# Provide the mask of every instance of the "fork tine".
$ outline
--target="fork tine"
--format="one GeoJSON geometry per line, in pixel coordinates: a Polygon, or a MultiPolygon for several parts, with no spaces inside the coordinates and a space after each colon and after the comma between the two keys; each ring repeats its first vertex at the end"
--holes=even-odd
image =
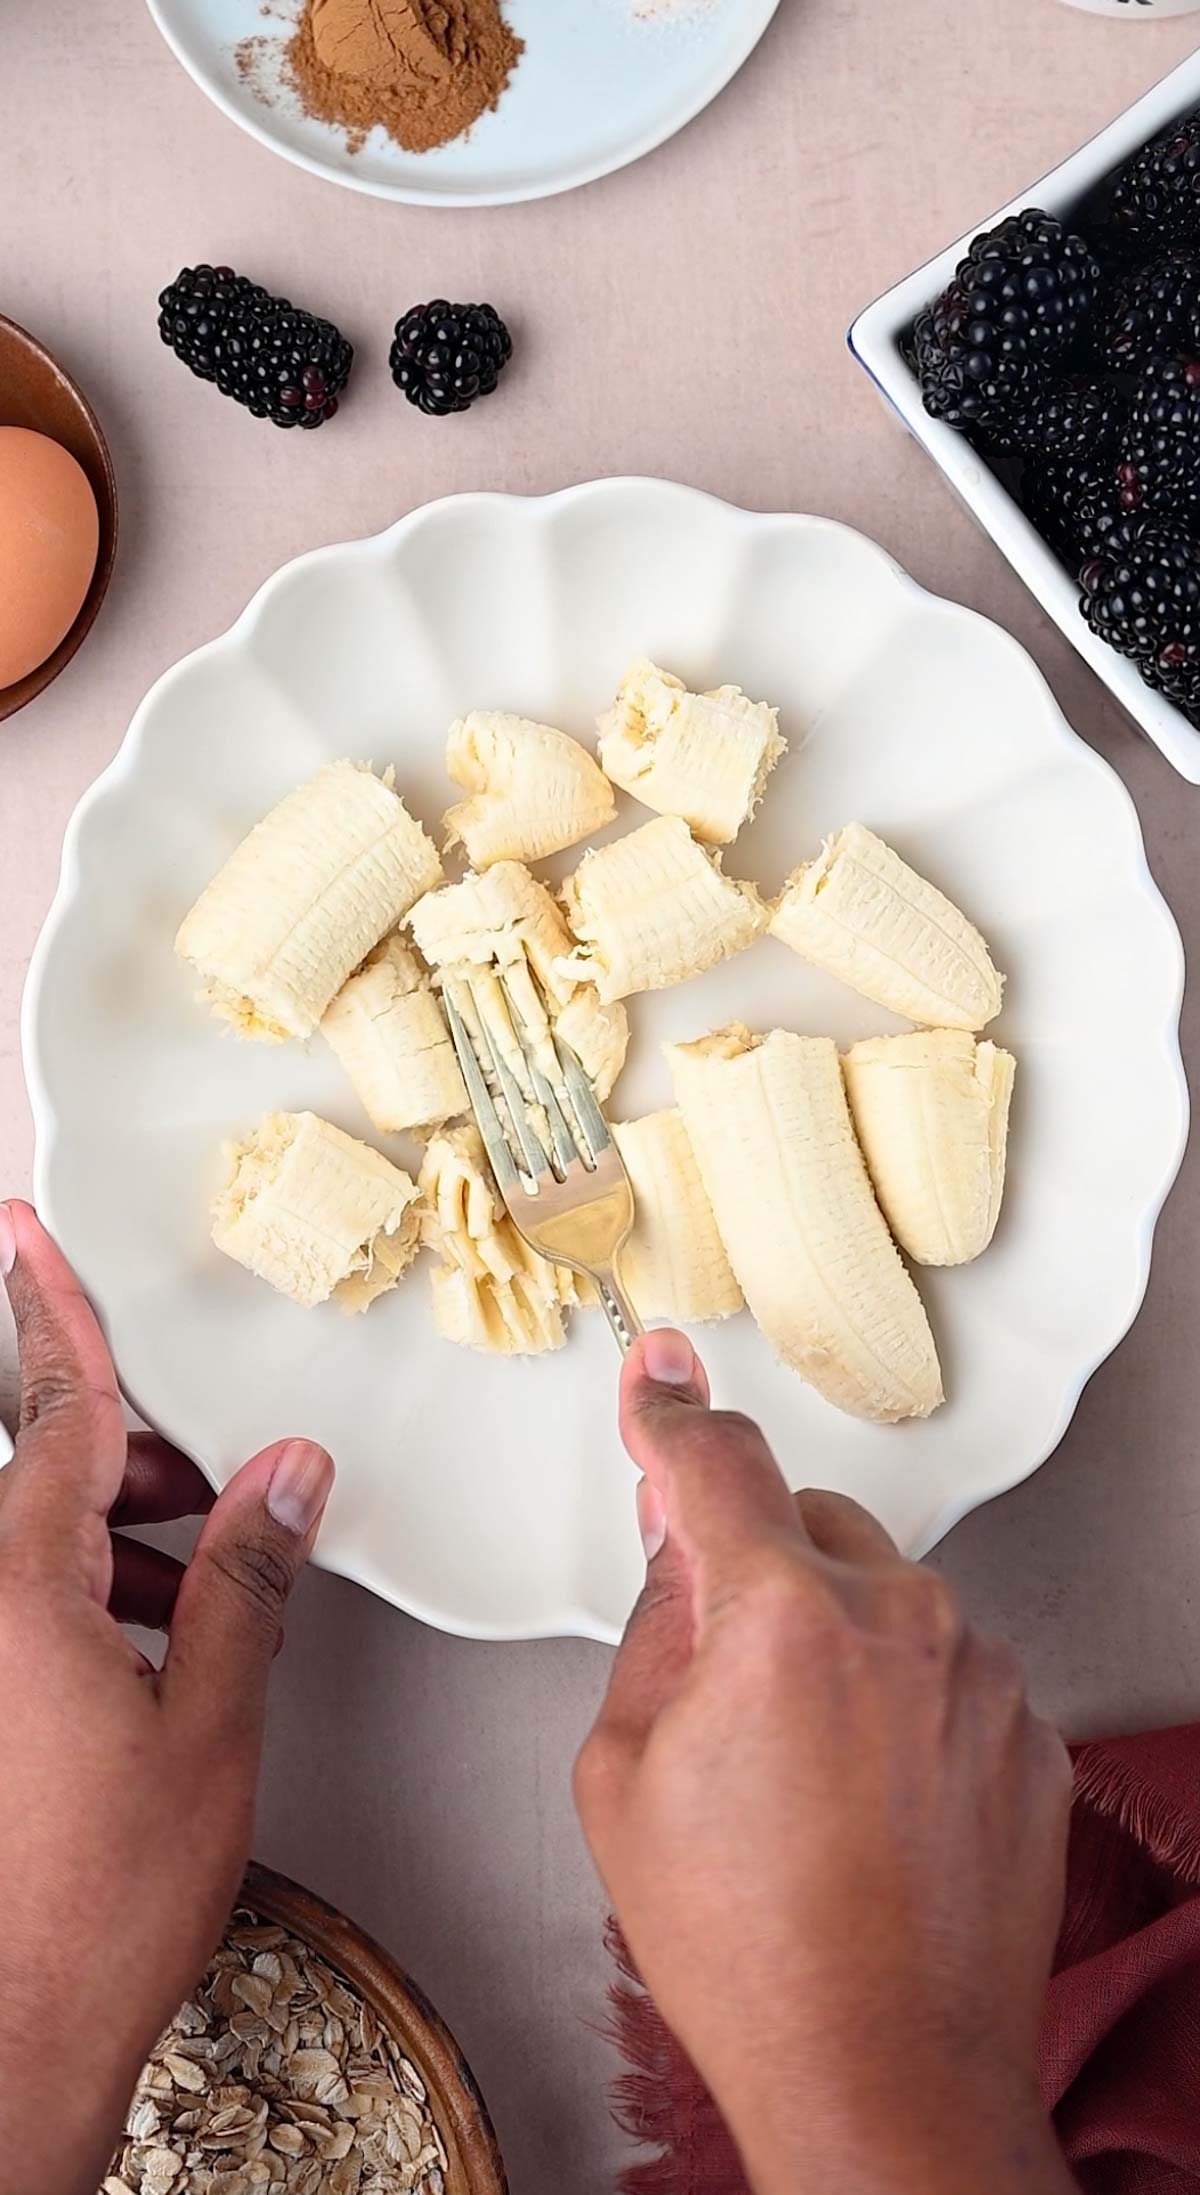
{"type": "Polygon", "coordinates": [[[552,1006],[540,977],[531,967],[530,974],[543,1005],[552,1042],[565,1085],[586,1149],[580,1154],[585,1163],[595,1164],[603,1152],[612,1147],[612,1137],[593,1090],[590,1078],[572,1047],[559,1035],[552,1006]]]}
{"type": "Polygon", "coordinates": [[[470,1037],[453,996],[450,984],[445,984],[442,993],[444,1010],[472,1107],[498,1187],[504,1196],[520,1186],[520,1175],[512,1155],[503,1126],[470,1037]]]}
{"type": "Polygon", "coordinates": [[[481,1011],[473,987],[468,982],[467,991],[472,1001],[483,1042],[486,1046],[528,1174],[535,1179],[553,1171],[543,1146],[527,1114],[525,1097],[481,1011]]]}
{"type": "Polygon", "coordinates": [[[606,1122],[594,1095],[590,1080],[574,1051],[552,1028],[553,1041],[568,1094],[585,1138],[590,1146],[593,1165],[612,1144],[612,1139],[606,1122]]]}
{"type": "Polygon", "coordinates": [[[537,1061],[529,1032],[503,973],[500,980],[509,1015],[528,1070],[535,1098],[545,1111],[550,1132],[554,1170],[561,1180],[572,1165],[580,1161],[590,1165],[590,1155],[580,1151],[556,1093],[537,1061]]]}

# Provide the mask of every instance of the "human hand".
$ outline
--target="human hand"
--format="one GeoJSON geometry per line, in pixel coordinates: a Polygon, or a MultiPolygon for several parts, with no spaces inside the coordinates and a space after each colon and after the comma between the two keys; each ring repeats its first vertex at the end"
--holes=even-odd
{"type": "Polygon", "coordinates": [[[0,1263],[18,1329],[22,1413],[14,1458],[0,1484],[0,2195],[95,2195],[137,2077],[154,2040],[201,1973],[226,1921],[248,1855],[267,1686],[287,1596],[313,1545],[334,1470],[324,1450],[303,1442],[278,1443],[246,1465],[211,1508],[187,1571],[157,1551],[109,1536],[112,1523],[154,1521],[211,1507],[211,1496],[192,1466],[158,1442],[127,1438],[110,1358],[98,1325],[67,1266],[26,1205],[0,1206],[0,1263]],[[120,1630],[117,1617],[170,1629],[168,1658],[158,1674],[120,1630]]]}
{"type": "Polygon", "coordinates": [[[758,2195],[880,2195],[1067,2190],[1071,2185],[1037,2098],[1037,2033],[1063,1900],[1070,1773],[1062,1742],[1030,1712],[1016,1658],[970,1630],[948,1585],[900,1557],[884,1530],[855,1504],[824,1493],[792,1497],[757,1426],[709,1407],[706,1377],[685,1336],[659,1330],[634,1346],[622,1373],[621,1431],[643,1472],[638,1502],[650,1560],[646,1588],[617,1654],[605,1703],[576,1765],[576,1796],[585,1831],[637,1964],[662,2012],[719,2103],[758,2195]]]}

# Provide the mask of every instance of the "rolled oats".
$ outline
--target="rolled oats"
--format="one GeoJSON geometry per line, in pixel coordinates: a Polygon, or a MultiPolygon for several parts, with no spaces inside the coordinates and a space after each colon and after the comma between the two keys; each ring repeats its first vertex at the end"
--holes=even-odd
{"type": "Polygon", "coordinates": [[[446,2155],[431,2114],[424,2082],[376,2016],[309,1947],[280,1927],[238,1911],[200,1987],[175,2016],[139,2079],[118,2149],[99,2195],[445,2195],[446,2155]]]}

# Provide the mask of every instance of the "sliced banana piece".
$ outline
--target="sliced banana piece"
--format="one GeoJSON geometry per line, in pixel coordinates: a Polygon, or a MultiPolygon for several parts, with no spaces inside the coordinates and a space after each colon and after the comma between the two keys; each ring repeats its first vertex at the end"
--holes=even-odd
{"type": "Polygon", "coordinates": [[[843,1070],[854,1123],[880,1205],[899,1245],[919,1264],[957,1266],[975,1258],[990,1244],[998,1219],[1004,1187],[1008,1121],[1016,1063],[1009,1053],[960,1030],[935,1029],[858,1042],[843,1058],[843,1070]]]}
{"type": "Polygon", "coordinates": [[[185,918],[176,938],[176,950],[203,978],[202,999],[243,1036],[273,1041],[311,1035],[340,987],[381,938],[444,873],[435,845],[392,790],[391,772],[381,779],[367,766],[343,760],[326,765],[269,813],[236,849],[185,918]]]}
{"type": "Polygon", "coordinates": [[[220,1250],[302,1306],[315,1306],[333,1297],[346,1312],[364,1311],[379,1296],[394,1286],[419,1249],[418,1190],[408,1175],[377,1152],[311,1112],[266,1114],[246,1142],[228,1145],[229,1174],[213,1208],[213,1240],[220,1250]]]}
{"type": "Polygon", "coordinates": [[[614,1001],[631,994],[676,985],[743,950],[765,928],[769,914],[752,886],[723,876],[719,856],[699,847],[682,819],[662,816],[607,846],[589,851],[563,887],[562,899],[578,948],[561,966],[564,974],[594,983],[601,1000],[614,1001]]]}
{"type": "Polygon", "coordinates": [[[469,1111],[467,1094],[442,1009],[416,952],[395,932],[381,942],[339,992],[323,1018],[320,1029],[346,1071],[374,1126],[385,1134],[438,1124],[469,1111]]]}
{"type": "Polygon", "coordinates": [[[621,1256],[621,1272],[628,1292],[643,1319],[663,1319],[679,1325],[725,1318],[742,1308],[742,1295],[728,1261],[680,1111],[670,1107],[637,1120],[613,1125],[612,1132],[634,1189],[635,1225],[621,1256]]]}
{"type": "Polygon", "coordinates": [[[826,842],[820,857],[794,871],[771,916],[770,934],[869,999],[917,1023],[976,1031],[984,1027],[1000,1010],[1004,980],[994,966],[979,930],[934,886],[922,878],[862,823],[852,823],[826,842]]]}
{"type": "Polygon", "coordinates": [[[529,1094],[522,1050],[508,1010],[505,986],[546,1074],[553,1080],[558,1076],[546,1003],[558,1031],[576,1052],[602,1099],[609,1093],[624,1062],[629,1026],[624,1008],[615,1003],[602,1004],[595,988],[567,964],[572,942],[561,913],[547,889],[520,864],[505,861],[426,896],[410,911],[409,927],[423,955],[441,982],[453,982],[455,1000],[474,1035],[479,1033],[465,986],[469,987],[489,1036],[499,1042],[509,1064],[529,1094]]]}
{"type": "Polygon", "coordinates": [[[732,841],[760,802],[771,770],[787,749],[778,731],[778,710],[750,700],[732,684],[701,694],[691,693],[681,680],[641,658],[626,671],[611,709],[599,720],[599,755],[606,776],[657,813],[682,817],[699,840],[718,845],[732,841]]]}
{"type": "Polygon", "coordinates": [[[737,1024],[692,1043],[666,1048],[678,1102],[733,1271],[754,1317],[781,1357],[832,1403],[855,1416],[886,1422],[929,1415],[944,1399],[936,1349],[920,1297],[897,1251],[875,1198],[853,1130],[837,1050],[831,1040],[776,1030],[762,1039],[737,1024]]]}
{"type": "Polygon", "coordinates": [[[592,756],[575,740],[557,729],[506,712],[474,711],[451,727],[445,752],[448,775],[471,797],[449,808],[444,818],[446,850],[461,842],[473,867],[479,871],[501,860],[534,861],[574,845],[610,823],[616,813],[612,787],[592,756]]]}
{"type": "Polygon", "coordinates": [[[430,1271],[435,1326],[439,1335],[460,1345],[498,1354],[530,1354],[560,1347],[565,1338],[565,1313],[580,1301],[572,1272],[541,1259],[524,1241],[503,1209],[485,1158],[482,1141],[472,1124],[437,1133],[430,1141],[419,1179],[425,1208],[421,1235],[441,1261],[430,1271]]]}

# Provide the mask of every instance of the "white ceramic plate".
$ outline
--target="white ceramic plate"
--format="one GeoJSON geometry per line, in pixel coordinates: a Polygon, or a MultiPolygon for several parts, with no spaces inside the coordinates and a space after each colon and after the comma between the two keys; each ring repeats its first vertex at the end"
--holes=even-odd
{"type": "Polygon", "coordinates": [[[590,182],[641,157],[674,135],[724,88],[759,41],[779,0],[506,0],[505,15],[526,49],[495,110],[483,116],[464,137],[424,155],[408,155],[378,129],[357,153],[348,151],[343,133],[306,116],[282,84],[278,56],[298,0],[280,0],[264,9],[258,0],[147,0],[152,16],[180,61],[215,105],[260,142],[313,173],[377,196],[416,203],[479,206],[535,199],[590,182]],[[238,67],[237,48],[247,38],[260,42],[249,78],[238,67]],[[258,83],[271,92],[266,103],[254,90],[258,83]]]}
{"type": "MultiPolygon", "coordinates": [[[[926,1550],[961,1514],[1029,1474],[1062,1437],[1084,1381],[1133,1321],[1146,1283],[1154,1221],[1183,1152],[1187,1107],[1176,1031],[1183,983],[1180,937],[1147,871],[1135,810],[1115,775],[1068,730],[1038,672],[1013,639],[969,612],[921,592],[878,547],[823,519],[749,514],[663,482],[608,481],[537,501],[467,495],[420,510],[377,539],[320,550],[277,573],[230,632],[174,667],[143,702],[117,761],[86,797],[68,832],[61,887],[30,972],[24,1030],[42,1208],[104,1314],[131,1400],[220,1481],[261,1443],[297,1430],[325,1440],[341,1466],[320,1559],[435,1624],[487,1637],[572,1632],[613,1637],[640,1583],[630,1470],[614,1434],[616,1352],[600,1314],[578,1318],[567,1348],[542,1360],[492,1361],[434,1339],[421,1269],[362,1319],[297,1309],[214,1252],[206,1226],[222,1141],[272,1106],[313,1108],[360,1135],[369,1128],[325,1046],[262,1047],[221,1037],[171,950],[178,919],[248,826],[324,759],[346,754],[395,764],[405,797],[434,826],[452,793],[442,769],[446,726],[468,706],[504,706],[587,733],[629,656],[647,650],[700,686],[730,679],[779,703],[791,751],[726,866],[775,890],[789,868],[852,817],[873,824],[978,919],[1010,981],[998,1034],[1020,1058],[1008,1196],[995,1246],[967,1270],[920,1276],[943,1355],[950,1402],[929,1423],[879,1429],[838,1414],[777,1364],[746,1315],[702,1337],[717,1395],[761,1418],[793,1478],[848,1490],[877,1512],[908,1549],[926,1550]]],[[[677,991],[632,1001],[634,1039],[618,1110],[634,1115],[670,1098],[658,1043],[735,1018],[852,1038],[899,1025],[770,941],[677,991]]],[[[619,829],[646,817],[626,802],[619,829]]]]}

